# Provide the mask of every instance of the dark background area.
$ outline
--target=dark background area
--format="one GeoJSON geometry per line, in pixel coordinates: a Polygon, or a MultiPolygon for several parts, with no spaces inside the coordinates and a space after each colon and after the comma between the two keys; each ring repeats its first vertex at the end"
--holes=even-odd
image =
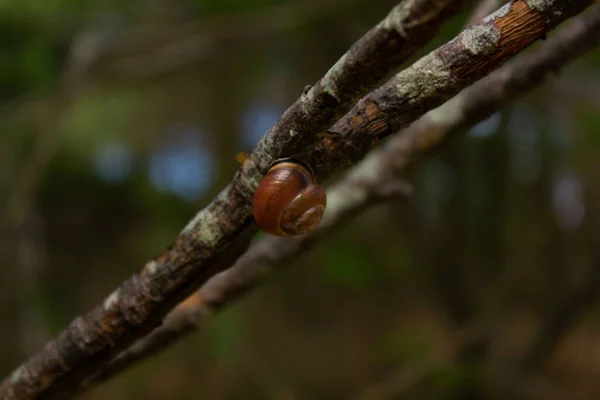
{"type": "MultiPolygon", "coordinates": [[[[510,371],[528,355],[544,324],[583,283],[595,279],[600,236],[600,52],[594,52],[547,81],[543,87],[511,105],[407,172],[416,190],[411,202],[393,202],[371,209],[315,247],[259,289],[217,316],[205,329],[105,385],[81,396],[85,399],[252,399],[413,398],[417,399],[486,397],[504,392],[510,371]]],[[[169,244],[189,219],[229,182],[238,166],[233,157],[240,151],[249,151],[305,86],[318,80],[355,40],[386,15],[396,1],[278,0],[140,0],[134,1],[8,0],[0,5],[0,347],[0,376],[5,376],[73,319],[99,302],[119,284],[169,244]]],[[[527,374],[527,386],[537,398],[573,398],[600,394],[600,316],[597,305],[589,301],[585,312],[527,374]]],[[[429,50],[455,36],[467,14],[446,25],[429,50]]]]}

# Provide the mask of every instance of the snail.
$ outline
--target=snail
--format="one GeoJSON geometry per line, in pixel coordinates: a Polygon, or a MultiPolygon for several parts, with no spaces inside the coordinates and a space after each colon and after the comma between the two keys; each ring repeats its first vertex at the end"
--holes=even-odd
{"type": "Polygon", "coordinates": [[[253,202],[253,213],[259,229],[276,236],[293,236],[307,233],[317,228],[322,218],[326,204],[326,191],[315,182],[314,175],[309,166],[292,159],[286,158],[274,162],[254,193],[253,202]]]}

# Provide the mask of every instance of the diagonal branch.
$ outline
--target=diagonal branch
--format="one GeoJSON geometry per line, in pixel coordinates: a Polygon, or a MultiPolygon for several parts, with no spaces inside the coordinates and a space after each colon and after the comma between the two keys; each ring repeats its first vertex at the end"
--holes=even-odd
{"type": "Polygon", "coordinates": [[[421,59],[391,79],[388,83],[364,97],[357,105],[328,131],[323,141],[310,151],[311,164],[319,175],[326,176],[356,163],[381,139],[405,127],[429,110],[439,106],[466,87],[485,76],[538,39],[545,38],[549,29],[565,19],[555,20],[556,15],[564,17],[581,11],[592,3],[588,2],[584,5],[575,2],[528,2],[524,0],[516,0],[506,5],[477,25],[471,26],[454,39],[421,59]],[[528,3],[535,4],[533,9],[528,3]]]}
{"type": "Polygon", "coordinates": [[[253,246],[238,260],[234,266],[214,276],[195,293],[175,308],[166,318],[162,326],[121,354],[103,370],[84,385],[86,389],[90,386],[109,379],[128,368],[133,364],[157,353],[201,326],[205,318],[213,315],[222,308],[229,305],[259,285],[270,276],[331,232],[341,228],[366,209],[397,198],[408,198],[411,194],[411,187],[386,168],[387,164],[393,161],[395,154],[381,149],[374,152],[356,167],[346,173],[344,178],[328,189],[328,205],[321,226],[310,234],[292,238],[267,237],[253,246]]]}
{"type": "Polygon", "coordinates": [[[354,54],[362,48],[356,45],[329,71],[327,75],[286,112],[274,128],[270,130],[230,185],[209,205],[194,218],[168,250],[125,282],[101,304],[84,316],[76,318],[66,330],[20,367],[0,387],[0,399],[56,398],[60,394],[68,394],[97,369],[108,362],[118,353],[159,325],[168,312],[214,274],[232,264],[247,246],[250,236],[256,230],[251,216],[249,199],[263,172],[274,158],[301,153],[310,160],[321,178],[359,161],[378,140],[403,127],[456,94],[465,87],[486,75],[566,19],[582,11],[591,4],[592,0],[573,0],[566,2],[551,0],[516,0],[486,19],[484,23],[470,27],[455,39],[430,54],[363,99],[331,131],[324,135],[319,145],[310,149],[320,132],[344,111],[352,98],[363,93],[357,87],[365,82],[375,84],[374,76],[364,79],[363,73],[367,71],[380,77],[391,70],[383,67],[390,60],[379,57],[396,54],[386,52],[392,42],[408,42],[406,31],[433,25],[431,5],[415,19],[406,18],[409,2],[402,3],[380,24],[358,42],[373,40],[373,32],[386,31],[388,36],[377,53],[370,48],[364,49],[372,58],[363,59],[354,54]]]}
{"type": "Polygon", "coordinates": [[[385,19],[359,39],[319,82],[289,108],[279,121],[269,132],[251,159],[263,161],[261,169],[247,168],[245,174],[238,173],[233,184],[228,186],[211,204],[199,213],[161,256],[149,262],[136,274],[126,281],[101,304],[84,316],[76,318],[55,340],[48,342],[44,349],[19,368],[0,385],[0,398],[15,399],[35,398],[68,391],[96,369],[110,360],[119,352],[158,326],[167,312],[215,273],[231,265],[247,247],[251,236],[256,230],[251,214],[250,201],[252,191],[271,160],[286,152],[294,153],[300,144],[307,145],[314,141],[318,133],[326,129],[349,109],[355,101],[383,80],[433,36],[440,25],[456,13],[465,0],[405,0],[395,7],[385,19]],[[294,140],[287,140],[291,132],[294,140]]]}
{"type": "Polygon", "coordinates": [[[298,257],[321,238],[342,227],[352,216],[389,198],[386,188],[393,188],[402,171],[456,135],[462,134],[512,101],[541,84],[550,75],[558,71],[570,62],[595,48],[600,42],[600,5],[575,19],[539,47],[480,81],[437,109],[431,111],[409,127],[393,137],[382,147],[370,153],[368,157],[344,175],[341,180],[327,191],[330,202],[322,226],[313,233],[299,238],[286,240],[268,237],[249,249],[233,267],[213,277],[196,293],[170,313],[161,327],[117,357],[88,384],[95,384],[110,379],[135,363],[153,355],[200,327],[206,319],[257,286],[293,259],[298,257]]]}

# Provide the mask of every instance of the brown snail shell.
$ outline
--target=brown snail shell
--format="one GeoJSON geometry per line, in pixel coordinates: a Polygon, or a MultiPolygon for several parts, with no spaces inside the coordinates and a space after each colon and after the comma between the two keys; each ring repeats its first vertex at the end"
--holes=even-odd
{"type": "Polygon", "coordinates": [[[315,183],[314,176],[308,167],[299,162],[288,159],[283,159],[274,163],[258,186],[253,198],[253,211],[256,222],[260,229],[270,234],[278,236],[293,236],[307,233],[317,228],[322,218],[326,205],[326,192],[321,186],[315,183]]]}

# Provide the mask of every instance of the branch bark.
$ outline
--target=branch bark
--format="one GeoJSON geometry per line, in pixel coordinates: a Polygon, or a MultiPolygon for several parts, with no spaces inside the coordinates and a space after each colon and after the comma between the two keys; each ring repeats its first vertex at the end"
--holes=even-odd
{"type": "Polygon", "coordinates": [[[600,5],[575,19],[539,47],[507,65],[465,90],[439,108],[431,111],[406,129],[396,134],[380,148],[370,153],[368,157],[344,175],[341,180],[328,189],[329,203],[322,226],[311,234],[292,239],[266,238],[249,249],[233,267],[211,278],[200,290],[170,313],[162,326],[121,354],[89,382],[85,383],[88,387],[111,378],[137,362],[153,355],[200,327],[206,319],[253,289],[320,239],[349,222],[350,218],[364,210],[389,199],[391,195],[407,195],[409,191],[404,189],[398,178],[405,169],[458,134],[462,134],[478,123],[487,118],[518,97],[533,89],[570,62],[595,48],[600,42],[600,5]]]}
{"type": "Polygon", "coordinates": [[[358,104],[326,133],[324,139],[307,155],[318,176],[326,177],[357,162],[381,139],[405,127],[431,109],[437,107],[469,85],[485,76],[536,40],[545,38],[549,30],[564,20],[567,15],[572,16],[589,6],[591,2],[585,0],[583,5],[576,2],[563,3],[516,0],[506,5],[477,25],[471,26],[454,39],[421,59],[394,77],[387,83],[363,98],[358,104]]]}

